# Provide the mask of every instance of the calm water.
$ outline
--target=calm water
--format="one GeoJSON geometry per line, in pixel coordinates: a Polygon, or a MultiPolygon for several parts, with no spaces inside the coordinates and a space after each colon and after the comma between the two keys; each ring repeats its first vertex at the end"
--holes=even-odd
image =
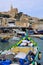
{"type": "Polygon", "coordinates": [[[38,43],[38,47],[39,49],[42,53],[42,59],[39,61],[37,61],[41,63],[41,65],[43,65],[43,40],[42,40],[38,38],[33,38],[35,41],[36,42],[38,43]]]}
{"type": "MultiPolygon", "coordinates": [[[[38,62],[42,63],[40,64],[43,65],[43,40],[42,40],[38,38],[33,38],[36,43],[37,41],[39,49],[42,53],[42,59],[38,62]]],[[[18,41],[13,42],[15,41],[11,41],[7,43],[1,43],[0,41],[0,50],[4,50],[9,48],[10,47],[16,42],[18,41]]]]}
{"type": "Polygon", "coordinates": [[[9,41],[6,43],[5,41],[4,43],[0,42],[0,50],[5,50],[11,48],[11,46],[12,46],[17,42],[19,41],[9,41]]]}

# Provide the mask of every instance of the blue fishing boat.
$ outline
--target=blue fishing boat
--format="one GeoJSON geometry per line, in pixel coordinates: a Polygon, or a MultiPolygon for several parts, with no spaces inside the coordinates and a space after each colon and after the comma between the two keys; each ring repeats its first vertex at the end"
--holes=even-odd
{"type": "Polygon", "coordinates": [[[40,30],[36,32],[40,33],[38,34],[43,34],[43,30],[40,30]]]}
{"type": "Polygon", "coordinates": [[[2,38],[4,39],[0,38],[0,42],[4,42],[2,43],[8,42],[8,39],[6,39],[2,38]]]}
{"type": "Polygon", "coordinates": [[[0,65],[9,65],[13,62],[12,61],[7,59],[5,60],[1,60],[0,58],[0,65]]]}
{"type": "Polygon", "coordinates": [[[43,40],[43,37],[40,37],[41,40],[43,40]]]}

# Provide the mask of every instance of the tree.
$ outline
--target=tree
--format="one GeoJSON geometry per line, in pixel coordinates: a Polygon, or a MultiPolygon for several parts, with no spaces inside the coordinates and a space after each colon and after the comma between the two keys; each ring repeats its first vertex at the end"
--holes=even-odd
{"type": "Polygon", "coordinates": [[[10,18],[10,16],[5,14],[0,14],[0,17],[9,18],[10,18]]]}
{"type": "Polygon", "coordinates": [[[21,19],[19,18],[21,17],[23,13],[21,12],[19,12],[19,13],[15,15],[16,20],[17,19],[21,19]]]}

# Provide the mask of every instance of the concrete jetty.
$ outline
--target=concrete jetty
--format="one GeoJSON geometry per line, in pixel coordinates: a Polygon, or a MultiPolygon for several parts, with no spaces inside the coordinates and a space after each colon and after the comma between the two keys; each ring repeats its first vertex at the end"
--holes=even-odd
{"type": "Polygon", "coordinates": [[[3,38],[1,39],[5,38],[9,38],[13,37],[14,34],[8,33],[1,33],[0,36],[0,38],[3,38]]]}
{"type": "Polygon", "coordinates": [[[39,34],[35,35],[30,35],[28,36],[35,37],[43,37],[43,35],[39,34]]]}

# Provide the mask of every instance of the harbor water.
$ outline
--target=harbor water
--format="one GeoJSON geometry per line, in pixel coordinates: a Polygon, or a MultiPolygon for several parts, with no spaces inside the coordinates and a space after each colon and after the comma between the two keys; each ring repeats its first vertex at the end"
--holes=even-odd
{"type": "MultiPolygon", "coordinates": [[[[40,64],[43,65],[43,40],[39,39],[41,38],[34,38],[36,37],[32,38],[34,41],[38,43],[38,47],[39,49],[42,53],[42,59],[38,62],[42,63],[40,64]]],[[[0,42],[0,50],[4,50],[9,48],[13,45],[15,45],[13,44],[19,41],[10,41],[6,43],[4,43],[0,42]]]]}
{"type": "Polygon", "coordinates": [[[41,60],[37,61],[42,65],[43,65],[43,40],[39,38],[33,38],[34,41],[38,43],[38,47],[42,54],[42,56],[41,60]]]}

